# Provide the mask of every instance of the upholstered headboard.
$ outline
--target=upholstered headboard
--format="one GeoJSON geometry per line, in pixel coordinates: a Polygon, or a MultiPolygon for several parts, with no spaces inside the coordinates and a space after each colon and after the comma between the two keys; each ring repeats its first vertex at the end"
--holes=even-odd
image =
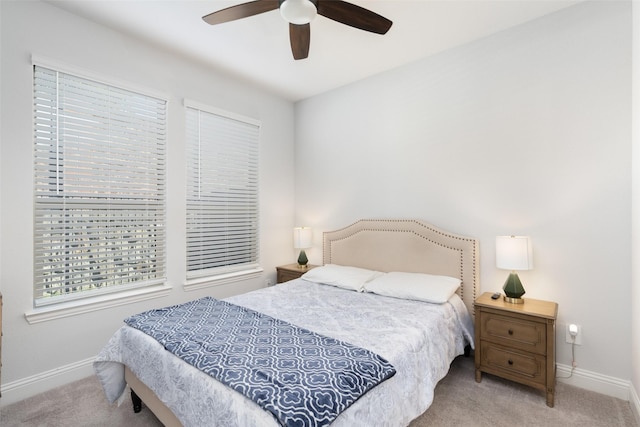
{"type": "Polygon", "coordinates": [[[323,233],[323,263],[353,266],[387,272],[394,271],[416,272],[443,275],[459,278],[463,282],[458,292],[473,317],[474,314],[474,302],[479,291],[479,245],[476,239],[455,234],[442,230],[428,223],[417,220],[361,220],[341,229],[323,233]]]}

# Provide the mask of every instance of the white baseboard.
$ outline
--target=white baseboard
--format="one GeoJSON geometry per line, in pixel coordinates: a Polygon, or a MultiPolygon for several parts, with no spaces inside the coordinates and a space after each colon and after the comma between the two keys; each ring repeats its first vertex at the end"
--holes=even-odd
{"type": "Polygon", "coordinates": [[[1,389],[2,395],[0,399],[0,408],[8,405],[49,390],[69,383],[78,380],[85,378],[94,374],[92,364],[95,358],[94,357],[83,360],[15,381],[3,384],[1,389]]]}
{"type": "Polygon", "coordinates": [[[631,387],[630,381],[623,380],[613,377],[607,376],[590,371],[575,368],[570,378],[565,378],[570,376],[571,372],[571,367],[567,365],[557,364],[556,377],[557,381],[606,395],[618,398],[626,401],[630,401],[631,387]]]}

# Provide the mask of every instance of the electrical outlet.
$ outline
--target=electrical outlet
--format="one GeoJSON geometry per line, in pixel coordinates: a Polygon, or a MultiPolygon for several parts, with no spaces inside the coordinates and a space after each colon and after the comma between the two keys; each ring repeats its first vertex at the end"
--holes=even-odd
{"type": "Polygon", "coordinates": [[[581,345],[582,337],[582,326],[575,324],[566,324],[566,342],[573,345],[574,341],[576,345],[581,345]]]}

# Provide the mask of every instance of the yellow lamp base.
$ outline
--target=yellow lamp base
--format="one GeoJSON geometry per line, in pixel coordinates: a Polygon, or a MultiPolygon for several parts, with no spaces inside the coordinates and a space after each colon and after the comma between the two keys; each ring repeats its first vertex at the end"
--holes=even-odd
{"type": "Polygon", "coordinates": [[[522,298],[516,298],[505,296],[503,296],[503,300],[508,303],[515,304],[522,304],[524,303],[524,299],[522,298]]]}

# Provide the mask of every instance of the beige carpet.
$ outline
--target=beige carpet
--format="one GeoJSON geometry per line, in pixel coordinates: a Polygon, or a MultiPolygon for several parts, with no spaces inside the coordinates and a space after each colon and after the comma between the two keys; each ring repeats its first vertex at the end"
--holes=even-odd
{"type": "MultiPolygon", "coordinates": [[[[554,408],[548,408],[541,392],[490,376],[484,375],[481,383],[475,383],[474,376],[473,358],[460,357],[453,362],[449,375],[438,384],[432,406],[421,416],[412,422],[410,427],[479,426],[502,427],[523,426],[638,427],[628,402],[562,384],[557,385],[556,403],[554,408]]],[[[62,427],[80,426],[84,427],[157,426],[161,425],[145,406],[140,414],[133,414],[129,399],[120,407],[108,406],[96,378],[90,377],[8,406],[0,410],[0,427],[62,427]]]]}

